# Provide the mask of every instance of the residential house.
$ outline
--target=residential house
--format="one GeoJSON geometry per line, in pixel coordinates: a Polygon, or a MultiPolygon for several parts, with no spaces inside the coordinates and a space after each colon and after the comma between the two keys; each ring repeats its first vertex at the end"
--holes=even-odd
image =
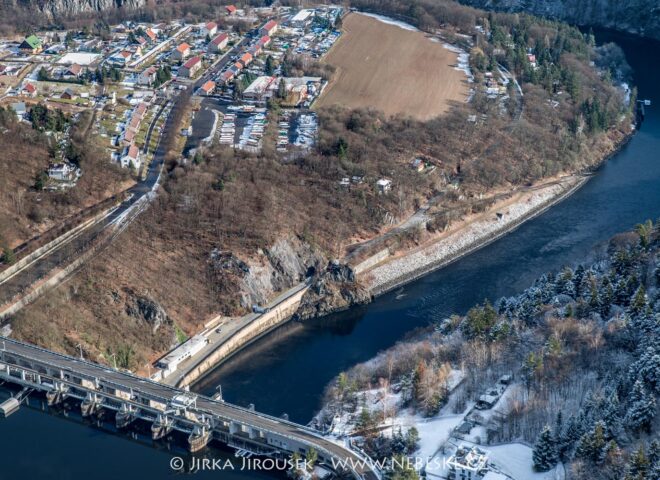
{"type": "Polygon", "coordinates": [[[120,164],[122,168],[133,168],[137,171],[139,171],[141,167],[141,163],[140,154],[138,147],[134,145],[130,145],[125,148],[120,158],[120,164]]]}
{"type": "Polygon", "coordinates": [[[157,40],[157,36],[155,32],[150,28],[147,28],[145,31],[146,36],[148,37],[151,42],[155,42],[157,40]]]}
{"type": "Polygon", "coordinates": [[[60,96],[61,99],[70,100],[74,100],[79,97],[78,96],[76,92],[72,89],[70,88],[66,88],[62,94],[60,96]]]}
{"type": "Polygon", "coordinates": [[[150,86],[154,83],[157,77],[157,73],[158,69],[154,66],[150,66],[143,71],[138,75],[137,82],[140,85],[150,86]]]}
{"type": "Polygon", "coordinates": [[[172,55],[173,59],[178,60],[183,60],[189,56],[191,52],[190,45],[184,42],[185,43],[180,44],[175,50],[172,55]]]}
{"type": "Polygon", "coordinates": [[[231,69],[229,69],[221,74],[221,78],[222,82],[226,84],[228,83],[234,78],[235,74],[231,69]]]}
{"type": "Polygon", "coordinates": [[[183,65],[180,68],[178,72],[178,76],[191,78],[201,69],[202,65],[201,58],[196,56],[189,60],[183,65]]]}
{"type": "Polygon", "coordinates": [[[269,20],[269,21],[265,23],[263,27],[259,30],[262,35],[274,36],[272,35],[278,30],[278,26],[277,22],[273,20],[269,20]]]}
{"type": "Polygon", "coordinates": [[[229,5],[225,7],[225,8],[227,15],[232,15],[236,14],[237,10],[237,8],[233,5],[229,5]]]}
{"type": "Polygon", "coordinates": [[[213,22],[209,22],[204,25],[204,26],[201,31],[202,34],[211,37],[216,34],[217,30],[217,23],[213,22]]]}
{"type": "Polygon", "coordinates": [[[224,33],[218,35],[209,43],[208,48],[208,53],[216,53],[222,50],[227,47],[228,42],[229,38],[228,34],[224,33]]]}
{"type": "Polygon", "coordinates": [[[199,90],[200,90],[200,94],[205,95],[211,95],[214,91],[216,86],[215,82],[209,80],[202,85],[199,90]]]}
{"type": "Polygon", "coordinates": [[[252,55],[248,52],[246,52],[240,57],[239,62],[244,66],[242,67],[246,67],[252,62],[253,58],[252,55]]]}
{"type": "Polygon", "coordinates": [[[269,35],[263,35],[256,44],[260,45],[263,49],[271,43],[271,39],[269,35]]]}
{"type": "Polygon", "coordinates": [[[82,75],[83,71],[83,67],[76,63],[72,63],[68,68],[65,74],[65,76],[76,78],[78,78],[82,75]]]}
{"type": "Polygon", "coordinates": [[[20,44],[19,49],[22,53],[29,54],[35,54],[40,53],[43,49],[43,44],[41,40],[35,35],[30,35],[24,39],[24,41],[20,44]]]}
{"type": "Polygon", "coordinates": [[[470,446],[466,444],[462,444],[457,449],[456,453],[450,457],[447,462],[448,472],[448,479],[459,480],[473,480],[482,479],[488,470],[488,453],[485,451],[475,446],[470,446]]]}
{"type": "Polygon", "coordinates": [[[132,128],[129,127],[124,130],[122,140],[121,138],[122,142],[123,145],[128,146],[132,145],[135,138],[136,130],[132,128]]]}
{"type": "Polygon", "coordinates": [[[125,66],[131,59],[133,55],[130,51],[123,50],[111,56],[109,60],[114,64],[121,66],[125,66]]]}
{"type": "Polygon", "coordinates": [[[26,96],[33,97],[35,97],[37,93],[37,89],[35,85],[31,83],[26,83],[23,88],[22,90],[22,94],[26,96]]]}

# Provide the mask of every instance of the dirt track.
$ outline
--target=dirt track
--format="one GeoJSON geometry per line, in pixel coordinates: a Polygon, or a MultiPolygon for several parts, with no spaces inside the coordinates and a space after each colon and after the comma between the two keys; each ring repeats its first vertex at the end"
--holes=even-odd
{"type": "Polygon", "coordinates": [[[360,107],[372,107],[383,111],[388,115],[408,115],[425,121],[448,110],[448,101],[463,101],[467,93],[465,73],[455,69],[457,55],[427,37],[421,32],[407,30],[364,15],[351,13],[343,21],[344,33],[323,61],[337,67],[336,74],[315,106],[320,107],[337,104],[353,108],[360,107]]]}

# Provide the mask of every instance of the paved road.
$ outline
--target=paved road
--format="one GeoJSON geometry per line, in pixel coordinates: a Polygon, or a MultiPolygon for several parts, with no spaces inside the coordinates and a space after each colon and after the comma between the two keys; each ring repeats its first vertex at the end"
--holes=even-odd
{"type": "MultiPolygon", "coordinates": [[[[242,330],[260,317],[262,314],[254,313],[250,313],[242,317],[230,320],[213,328],[208,332],[202,332],[210,342],[195,355],[181,363],[175,372],[163,379],[163,383],[175,386],[179,385],[183,379],[188,374],[210,355],[224,344],[232,339],[236,333],[242,330]]],[[[269,309],[273,309],[282,302],[298,293],[308,285],[306,282],[302,282],[279,295],[266,305],[264,306],[269,309]]],[[[240,348],[246,347],[249,342],[240,348]]],[[[216,366],[220,364],[222,362],[217,362],[216,366]]]]}
{"type": "MultiPolygon", "coordinates": [[[[196,410],[204,410],[224,418],[233,420],[260,430],[279,434],[313,447],[320,452],[327,452],[337,460],[342,461],[347,459],[353,462],[358,473],[366,480],[377,480],[378,476],[370,467],[364,464],[362,457],[350,449],[321,436],[310,428],[253,411],[221,401],[217,401],[205,396],[197,395],[196,410]]],[[[181,390],[127,373],[111,369],[83,360],[49,351],[44,349],[6,338],[0,337],[0,350],[22,357],[46,363],[57,368],[95,377],[153,396],[167,403],[176,395],[183,393],[181,390]]]]}

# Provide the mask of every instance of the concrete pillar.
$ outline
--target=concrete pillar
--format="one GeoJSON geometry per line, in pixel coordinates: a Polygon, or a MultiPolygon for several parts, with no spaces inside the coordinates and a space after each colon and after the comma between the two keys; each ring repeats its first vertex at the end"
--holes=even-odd
{"type": "Polygon", "coordinates": [[[242,429],[240,424],[232,421],[229,426],[229,430],[231,434],[236,434],[236,433],[241,431],[242,429]]]}

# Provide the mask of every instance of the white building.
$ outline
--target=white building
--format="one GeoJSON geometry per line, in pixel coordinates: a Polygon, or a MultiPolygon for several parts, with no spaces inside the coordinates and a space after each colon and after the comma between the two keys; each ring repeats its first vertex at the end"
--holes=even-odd
{"type": "Polygon", "coordinates": [[[392,181],[388,179],[381,179],[377,181],[377,187],[380,193],[386,193],[390,191],[392,186],[392,181]]]}
{"type": "Polygon", "coordinates": [[[125,148],[120,158],[120,164],[122,168],[128,168],[132,166],[138,171],[140,170],[141,166],[141,161],[139,149],[136,145],[130,145],[125,148]]]}
{"type": "Polygon", "coordinates": [[[488,471],[488,452],[477,447],[463,444],[458,447],[455,454],[451,456],[447,462],[449,470],[448,479],[459,480],[481,480],[488,471]]]}
{"type": "Polygon", "coordinates": [[[299,28],[304,27],[310,20],[313,14],[313,10],[303,9],[298,12],[295,16],[291,18],[290,22],[292,26],[299,28]]]}
{"type": "Polygon", "coordinates": [[[157,366],[165,371],[165,376],[175,371],[180,363],[193,356],[203,349],[208,344],[208,339],[201,335],[196,335],[173,350],[157,362],[157,366]]]}

